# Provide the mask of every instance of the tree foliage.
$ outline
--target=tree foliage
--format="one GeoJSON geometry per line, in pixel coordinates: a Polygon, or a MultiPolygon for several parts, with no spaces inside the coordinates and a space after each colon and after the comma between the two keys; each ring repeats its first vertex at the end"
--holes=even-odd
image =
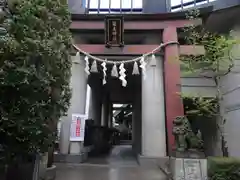
{"type": "Polygon", "coordinates": [[[54,140],[54,132],[49,127],[66,112],[69,106],[70,94],[69,82],[71,73],[71,61],[69,52],[71,48],[71,35],[69,31],[70,19],[67,4],[65,0],[11,0],[9,3],[9,10],[11,14],[10,18],[5,18],[3,24],[8,32],[4,41],[0,41],[0,111],[1,115],[0,120],[0,137],[4,152],[4,157],[12,161],[20,157],[23,159],[29,155],[47,151],[48,145],[50,141],[54,140]]]}
{"type": "Polygon", "coordinates": [[[185,104],[185,111],[186,115],[191,117],[198,118],[205,118],[212,119],[216,117],[218,113],[217,108],[216,98],[205,98],[200,96],[198,97],[191,95],[182,93],[181,96],[185,104]]]}
{"type": "MultiPolygon", "coordinates": [[[[231,53],[233,48],[237,42],[234,38],[231,37],[231,33],[228,35],[223,35],[216,32],[211,32],[207,30],[204,26],[196,26],[192,25],[184,29],[186,35],[185,40],[187,44],[199,45],[203,45],[205,50],[205,55],[198,55],[182,56],[181,61],[182,59],[182,64],[186,71],[190,73],[198,74],[206,78],[213,79],[217,81],[218,84],[220,78],[228,74],[233,66],[233,58],[231,53]]],[[[195,9],[190,11],[186,15],[188,19],[194,19],[199,17],[199,10],[195,9]]]]}
{"type": "MultiPolygon", "coordinates": [[[[195,102],[195,109],[192,109],[190,113],[201,114],[203,112],[209,116],[215,116],[217,120],[218,128],[222,143],[222,149],[223,155],[227,155],[227,150],[226,143],[224,137],[224,125],[226,120],[222,111],[223,108],[219,106],[223,100],[223,97],[221,83],[221,78],[225,76],[230,73],[234,65],[234,61],[233,57],[232,50],[238,43],[235,39],[231,37],[231,32],[230,35],[220,34],[216,32],[211,32],[204,28],[204,26],[191,26],[184,29],[186,34],[185,39],[187,44],[198,45],[203,45],[205,49],[205,54],[203,55],[193,56],[193,55],[181,57],[181,65],[185,72],[186,73],[197,75],[211,80],[215,83],[216,89],[216,93],[215,97],[211,100],[205,98],[199,97],[197,99],[189,96],[188,98],[192,98],[195,102]]],[[[187,12],[187,18],[192,20],[199,17],[199,11],[196,9],[187,12]]]]}

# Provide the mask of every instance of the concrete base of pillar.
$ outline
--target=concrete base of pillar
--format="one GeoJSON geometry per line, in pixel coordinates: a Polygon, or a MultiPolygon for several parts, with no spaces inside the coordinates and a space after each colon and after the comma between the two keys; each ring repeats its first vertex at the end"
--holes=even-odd
{"type": "Polygon", "coordinates": [[[140,155],[139,154],[137,159],[140,166],[148,168],[150,167],[151,168],[159,168],[159,167],[163,168],[167,167],[169,161],[169,157],[148,157],[140,155]]]}
{"type": "Polygon", "coordinates": [[[170,170],[172,174],[174,180],[177,179],[188,179],[187,176],[188,176],[188,172],[185,171],[188,171],[189,169],[193,169],[195,170],[194,174],[196,177],[196,179],[207,179],[207,160],[205,159],[196,159],[178,158],[171,158],[170,166],[170,170]]]}
{"type": "Polygon", "coordinates": [[[74,154],[78,155],[81,151],[83,149],[82,146],[82,142],[70,142],[70,154],[74,154]]]}
{"type": "Polygon", "coordinates": [[[82,153],[77,155],[67,154],[54,154],[54,161],[57,163],[82,163],[86,161],[88,157],[88,153],[84,152],[82,153]]]}

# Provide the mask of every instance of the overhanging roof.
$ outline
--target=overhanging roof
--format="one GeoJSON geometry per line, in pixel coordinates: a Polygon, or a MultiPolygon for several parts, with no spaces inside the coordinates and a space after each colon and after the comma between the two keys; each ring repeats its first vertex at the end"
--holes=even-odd
{"type": "Polygon", "coordinates": [[[223,33],[229,32],[233,27],[236,23],[240,22],[240,17],[239,19],[240,13],[240,5],[236,5],[238,6],[234,6],[227,8],[213,11],[209,16],[206,21],[205,24],[208,29],[212,31],[223,33]]]}

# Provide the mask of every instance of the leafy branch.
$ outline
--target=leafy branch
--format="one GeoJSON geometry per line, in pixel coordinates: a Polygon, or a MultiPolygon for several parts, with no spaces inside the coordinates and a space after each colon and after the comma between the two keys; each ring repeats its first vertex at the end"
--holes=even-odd
{"type": "MultiPolygon", "coordinates": [[[[217,121],[218,130],[221,137],[222,143],[222,151],[224,156],[228,155],[224,133],[224,125],[226,122],[224,115],[223,109],[220,105],[224,97],[222,91],[221,78],[229,74],[234,66],[234,59],[232,55],[232,49],[238,44],[237,40],[229,35],[225,35],[219,34],[215,32],[211,32],[202,26],[191,26],[184,29],[185,35],[185,40],[187,44],[196,45],[203,45],[205,49],[205,54],[197,56],[181,56],[181,65],[184,69],[185,73],[196,74],[204,78],[211,79],[215,83],[216,89],[216,94],[212,101],[206,98],[198,97],[199,98],[187,97],[192,98],[195,103],[195,109],[186,113],[193,114],[200,116],[205,115],[213,117],[216,117],[217,121]]],[[[188,12],[186,16],[189,19],[196,19],[199,15],[199,10],[195,9],[188,12]]]]}

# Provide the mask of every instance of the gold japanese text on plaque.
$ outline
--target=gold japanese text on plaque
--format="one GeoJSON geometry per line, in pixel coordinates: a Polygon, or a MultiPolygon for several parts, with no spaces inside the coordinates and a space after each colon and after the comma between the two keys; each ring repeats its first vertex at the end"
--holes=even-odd
{"type": "Polygon", "coordinates": [[[105,43],[107,47],[120,47],[124,46],[124,33],[123,20],[123,16],[107,16],[105,20],[105,43]]]}

